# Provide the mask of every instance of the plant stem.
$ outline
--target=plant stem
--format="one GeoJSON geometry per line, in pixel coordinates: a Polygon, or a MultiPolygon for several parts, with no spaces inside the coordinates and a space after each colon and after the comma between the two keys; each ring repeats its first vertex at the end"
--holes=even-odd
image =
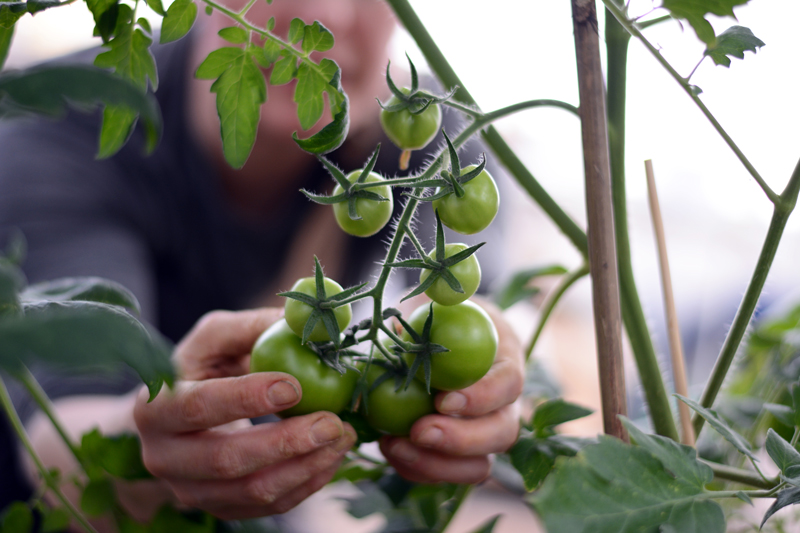
{"type": "Polygon", "coordinates": [[[0,403],[23,446],[35,464],[46,485],[55,495],[68,511],[69,511],[84,530],[90,533],[98,533],[83,515],[63,493],[60,489],[57,481],[46,467],[34,448],[14,407],[2,377],[0,377],[0,403]]]}
{"type": "Polygon", "coordinates": [[[52,403],[38,382],[28,369],[29,368],[23,366],[22,370],[13,376],[24,386],[35,402],[42,411],[48,418],[64,442],[68,447],[77,461],[81,466],[85,466],[83,462],[78,448],[67,433],[54,411],[52,403]]]}
{"type": "Polygon", "coordinates": [[[764,489],[772,489],[778,485],[778,481],[765,479],[756,473],[743,469],[733,467],[700,459],[700,461],[711,468],[716,478],[737,482],[764,489]]]}
{"type": "Polygon", "coordinates": [[[588,227],[589,257],[601,398],[605,433],[627,441],[627,433],[618,415],[627,415],[626,393],[622,355],[622,325],[614,223],[604,81],[600,63],[599,37],[597,27],[597,14],[594,0],[572,0],[572,11],[579,84],[588,227]]]}
{"type": "Polygon", "coordinates": [[[694,102],[719,134],[725,141],[744,166],[759,185],[773,204],[778,202],[779,196],[770,188],[747,158],[693,90],[687,79],[682,77],[661,54],[644,36],[635,24],[627,18],[624,12],[615,4],[614,0],[602,0],[608,10],[630,34],[638,38],[655,58],[674,79],[694,102]]]}
{"type": "Polygon", "coordinates": [[[589,273],[589,266],[584,263],[581,267],[563,276],[560,282],[548,296],[542,307],[540,320],[526,350],[526,361],[529,360],[546,323],[557,304],[569,288],[577,281],[589,273]]]}
{"type": "MultiPolygon", "coordinates": [[[[705,408],[712,406],[723,383],[754,312],[776,253],[787,221],[796,204],[800,185],[800,162],[799,160],[788,183],[776,202],[769,228],[751,279],[716,362],[700,401],[705,408]]],[[[699,436],[705,420],[696,414],[693,420],[696,436],[699,436]]]]}
{"type": "Polygon", "coordinates": [[[627,58],[630,36],[613,16],[606,15],[605,37],[607,50],[608,123],[609,152],[611,168],[611,181],[614,209],[614,220],[623,322],[631,345],[655,432],[678,441],[679,436],[668,398],[666,389],[635,282],[629,237],[627,213],[625,163],[625,133],[627,58]]]}

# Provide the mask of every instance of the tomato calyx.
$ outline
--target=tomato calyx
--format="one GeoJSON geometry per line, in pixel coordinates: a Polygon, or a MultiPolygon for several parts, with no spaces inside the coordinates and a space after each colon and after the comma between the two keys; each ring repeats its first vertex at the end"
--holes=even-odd
{"type": "Polygon", "coordinates": [[[386,184],[381,182],[368,184],[366,180],[375,166],[380,149],[380,142],[376,147],[368,162],[355,182],[350,182],[344,172],[333,163],[321,155],[316,156],[342,188],[342,193],[331,196],[313,194],[305,189],[301,189],[302,193],[314,202],[325,205],[331,205],[344,202],[348,202],[348,215],[353,220],[361,220],[362,218],[356,211],[356,200],[360,198],[380,202],[386,202],[390,199],[367,189],[386,184]]]}
{"type": "Polygon", "coordinates": [[[299,291],[288,291],[277,294],[280,296],[296,300],[309,306],[313,309],[303,328],[302,337],[302,344],[308,343],[311,334],[318,322],[322,320],[334,347],[338,349],[341,343],[339,326],[334,312],[335,308],[348,303],[346,300],[368,284],[366,283],[350,288],[331,296],[326,295],[323,271],[317,257],[315,255],[315,273],[316,297],[299,291]]]}
{"type": "Polygon", "coordinates": [[[377,99],[378,103],[383,110],[393,112],[403,110],[407,110],[414,115],[418,115],[422,113],[432,105],[443,103],[451,99],[458,89],[458,86],[453,87],[450,92],[440,96],[434,95],[419,89],[419,84],[418,75],[415,67],[407,53],[406,56],[409,62],[411,77],[411,88],[399,89],[391,78],[390,71],[391,60],[387,63],[386,72],[386,79],[387,85],[392,93],[396,98],[397,102],[392,104],[384,103],[377,99]]]}
{"type": "Polygon", "coordinates": [[[431,389],[431,357],[435,354],[449,352],[450,350],[444,346],[430,342],[430,336],[433,320],[433,303],[431,303],[428,316],[425,322],[421,333],[414,330],[409,323],[400,316],[396,317],[400,322],[407,333],[412,338],[413,342],[407,346],[405,352],[414,355],[414,359],[410,366],[405,382],[404,387],[407,389],[421,365],[423,369],[425,388],[430,395],[431,389]]]}
{"type": "Polygon", "coordinates": [[[436,234],[436,242],[433,259],[424,250],[418,239],[407,225],[402,226],[420,255],[420,259],[412,259],[391,263],[387,266],[406,268],[412,268],[430,270],[430,274],[411,292],[403,298],[401,302],[425,292],[439,279],[443,279],[452,290],[461,294],[465,292],[460,281],[452,272],[450,268],[472,256],[479,249],[486,244],[485,242],[469,247],[449,257],[445,256],[446,245],[442,222],[437,211],[436,216],[437,225],[436,234]]]}
{"type": "Polygon", "coordinates": [[[427,180],[422,184],[415,184],[416,186],[435,187],[439,187],[438,191],[431,195],[423,197],[419,197],[409,194],[408,195],[420,201],[427,202],[431,202],[444,197],[450,194],[454,194],[459,198],[463,198],[465,194],[464,185],[477,177],[484,171],[486,164],[486,158],[484,153],[479,164],[475,168],[465,172],[463,171],[457,152],[445,130],[441,130],[448,146],[450,162],[450,169],[441,171],[439,178],[435,178],[432,180],[427,180]]]}

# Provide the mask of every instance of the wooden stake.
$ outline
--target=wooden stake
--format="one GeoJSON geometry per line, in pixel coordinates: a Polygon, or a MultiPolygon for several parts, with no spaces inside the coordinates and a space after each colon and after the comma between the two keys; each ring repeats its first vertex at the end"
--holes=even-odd
{"type": "Polygon", "coordinates": [[[577,59],[587,204],[589,261],[592,284],[594,313],[604,428],[606,433],[627,441],[627,433],[618,417],[627,413],[622,351],[621,316],[612,199],[604,78],[601,68],[597,17],[595,0],[572,0],[572,8],[577,59]]]}
{"type": "MultiPolygon", "coordinates": [[[[652,161],[646,159],[645,164],[650,208],[657,242],[662,282],[673,373],[675,392],[688,398],[688,387],[682,345],[673,292],[664,231],[654,176],[652,161]]],[[[691,414],[689,408],[685,403],[678,401],[680,422],[682,431],[681,443],[694,447],[695,437],[691,421],[691,414]]]]}

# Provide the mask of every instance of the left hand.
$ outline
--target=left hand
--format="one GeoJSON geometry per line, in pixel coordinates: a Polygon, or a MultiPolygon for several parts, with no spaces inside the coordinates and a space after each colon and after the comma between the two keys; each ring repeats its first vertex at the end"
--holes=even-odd
{"type": "Polygon", "coordinates": [[[494,364],[482,379],[463,390],[437,393],[435,405],[440,414],[434,414],[423,417],[415,423],[408,438],[396,437],[383,437],[380,442],[381,451],[400,475],[412,481],[426,483],[442,482],[474,484],[488,478],[491,467],[491,454],[505,452],[515,443],[519,432],[519,406],[517,400],[521,393],[524,381],[524,356],[520,342],[497,308],[485,301],[473,299],[489,313],[497,329],[499,340],[498,351],[494,364]]]}

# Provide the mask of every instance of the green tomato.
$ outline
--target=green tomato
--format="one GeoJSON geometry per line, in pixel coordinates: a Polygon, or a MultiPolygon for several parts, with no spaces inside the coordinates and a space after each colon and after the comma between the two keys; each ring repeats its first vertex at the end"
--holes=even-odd
{"type": "MultiPolygon", "coordinates": [[[[292,331],[301,338],[306,324],[314,309],[307,304],[287,297],[285,305],[285,319],[292,331]]],[[[307,277],[297,280],[290,290],[303,293],[312,296],[316,296],[316,282],[314,277],[307,277]]],[[[347,304],[334,309],[334,315],[341,332],[347,327],[352,317],[351,305],[347,304]]],[[[324,324],[321,319],[315,325],[308,339],[313,342],[323,342],[332,341],[324,324]]],[[[324,281],[326,296],[330,297],[343,291],[342,287],[336,282],[326,277],[324,281]]]]}
{"type": "MultiPolygon", "coordinates": [[[[362,218],[358,220],[350,219],[348,202],[333,203],[333,208],[336,220],[342,230],[349,234],[360,237],[367,237],[375,234],[382,229],[391,218],[393,210],[393,198],[390,186],[386,185],[366,189],[388,199],[388,201],[376,201],[364,198],[356,198],[356,212],[362,218]]],[[[374,172],[370,172],[365,181],[369,183],[384,181],[380,175],[374,172]]],[[[357,170],[347,174],[348,181],[352,183],[356,181],[363,171],[357,170]]],[[[333,192],[334,196],[343,192],[342,188],[338,183],[333,192]]]]}
{"type": "MultiPolygon", "coordinates": [[[[413,425],[419,418],[435,412],[434,399],[433,394],[428,394],[424,385],[414,378],[406,390],[395,391],[395,378],[390,378],[384,381],[368,394],[366,411],[362,408],[362,413],[371,427],[383,433],[395,436],[408,436],[413,425]]],[[[366,378],[369,388],[386,371],[377,365],[371,365],[366,378]]]]}
{"type": "MultiPolygon", "coordinates": [[[[384,108],[380,114],[380,121],[384,131],[391,141],[402,150],[417,150],[425,147],[435,136],[441,126],[441,112],[438,104],[432,104],[419,114],[413,114],[407,109],[396,111],[388,111],[384,108]]],[[[387,103],[387,107],[394,105],[401,101],[393,95],[387,103]]],[[[409,88],[402,88],[403,93],[408,94],[409,88]]]]}
{"type": "Polygon", "coordinates": [[[302,389],[302,397],[299,403],[276,414],[281,417],[299,416],[319,411],[329,411],[338,413],[348,408],[359,376],[357,372],[349,370],[343,375],[326,365],[315,352],[308,347],[301,344],[301,339],[290,329],[285,320],[280,320],[267,329],[257,340],[251,352],[250,372],[285,372],[295,377],[299,382],[302,389]]]}
{"type": "MultiPolygon", "coordinates": [[[[494,220],[499,208],[499,193],[496,183],[489,173],[484,169],[478,176],[463,185],[464,195],[460,198],[453,192],[432,202],[433,209],[437,211],[443,224],[459,233],[469,235],[482,231],[494,220]]],[[[475,169],[477,165],[471,165],[462,169],[462,173],[475,169]]]]}
{"type": "MultiPolygon", "coordinates": [[[[460,294],[451,288],[444,279],[440,277],[425,291],[426,295],[436,303],[447,306],[458,304],[466,300],[476,292],[481,280],[481,270],[477,258],[474,253],[466,259],[450,267],[449,271],[454,275],[461,285],[464,292],[460,294]]],[[[468,248],[466,244],[459,243],[445,244],[445,258],[450,257],[468,248]]],[[[420,283],[424,282],[431,274],[431,270],[423,269],[420,275],[420,283]]],[[[435,249],[429,253],[429,257],[435,260],[435,249]]]]}
{"type": "MultiPolygon", "coordinates": [[[[496,329],[489,315],[481,307],[468,300],[462,303],[451,306],[444,306],[433,302],[433,318],[429,341],[449,348],[448,352],[436,353],[431,356],[431,387],[440,390],[458,390],[468,387],[482,378],[493,364],[497,352],[498,338],[496,329]]],[[[429,313],[430,304],[424,304],[415,310],[409,319],[409,323],[416,331],[421,333],[429,313]]],[[[424,382],[424,368],[421,364],[415,376],[424,382]]],[[[403,354],[409,365],[413,364],[414,354],[403,354]]],[[[408,332],[403,332],[403,339],[414,342],[408,332]]]]}

